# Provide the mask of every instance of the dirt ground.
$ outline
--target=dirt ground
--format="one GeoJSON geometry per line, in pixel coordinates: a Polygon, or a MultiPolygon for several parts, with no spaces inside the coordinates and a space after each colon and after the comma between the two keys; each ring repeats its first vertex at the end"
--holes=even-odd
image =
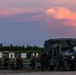
{"type": "Polygon", "coordinates": [[[12,71],[4,70],[0,70],[0,75],[76,75],[76,71],[72,71],[62,72],[54,72],[52,71],[48,72],[24,72],[20,71],[22,72],[18,71],[12,71]]]}

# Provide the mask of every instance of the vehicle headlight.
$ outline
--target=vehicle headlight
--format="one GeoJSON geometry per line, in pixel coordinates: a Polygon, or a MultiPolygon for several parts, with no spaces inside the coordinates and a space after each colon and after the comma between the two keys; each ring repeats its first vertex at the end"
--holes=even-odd
{"type": "Polygon", "coordinates": [[[74,59],[76,57],[73,56],[70,58],[74,59]]]}

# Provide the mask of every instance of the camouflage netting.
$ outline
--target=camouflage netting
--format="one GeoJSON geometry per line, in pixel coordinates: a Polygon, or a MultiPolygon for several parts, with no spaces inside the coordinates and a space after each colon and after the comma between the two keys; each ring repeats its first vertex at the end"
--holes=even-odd
{"type": "Polygon", "coordinates": [[[44,51],[47,53],[51,50],[49,49],[53,46],[57,48],[55,48],[55,50],[59,50],[59,47],[57,45],[57,44],[60,45],[62,51],[63,50],[64,50],[68,48],[71,49],[73,49],[73,47],[76,47],[76,38],[59,38],[57,39],[52,39],[46,40],[44,45],[45,49],[44,51]],[[57,46],[57,47],[56,47],[56,46],[57,46]]]}

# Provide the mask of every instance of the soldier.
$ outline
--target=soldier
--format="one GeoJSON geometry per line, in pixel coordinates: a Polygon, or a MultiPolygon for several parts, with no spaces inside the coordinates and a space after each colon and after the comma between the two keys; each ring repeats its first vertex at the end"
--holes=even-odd
{"type": "Polygon", "coordinates": [[[33,56],[30,62],[31,62],[31,66],[32,70],[34,70],[36,66],[36,61],[35,56],[33,56]]]}
{"type": "Polygon", "coordinates": [[[9,58],[6,56],[5,55],[4,62],[4,66],[7,70],[9,67],[9,58]]]}
{"type": "Polygon", "coordinates": [[[42,52],[40,55],[40,57],[41,69],[42,71],[46,69],[47,69],[47,59],[46,55],[42,52]]]}
{"type": "Polygon", "coordinates": [[[61,71],[67,71],[69,67],[68,63],[67,58],[66,56],[62,56],[61,58],[60,56],[59,67],[61,71]]]}
{"type": "Polygon", "coordinates": [[[22,69],[23,69],[23,63],[22,65],[23,61],[22,59],[19,55],[16,59],[16,68],[17,70],[22,69]]]}

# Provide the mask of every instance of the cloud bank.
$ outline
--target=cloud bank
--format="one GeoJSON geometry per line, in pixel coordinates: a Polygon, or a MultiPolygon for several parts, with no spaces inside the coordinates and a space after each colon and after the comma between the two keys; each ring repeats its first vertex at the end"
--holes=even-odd
{"type": "Polygon", "coordinates": [[[65,25],[76,26],[76,12],[71,11],[67,8],[63,7],[58,7],[56,8],[50,8],[46,10],[46,15],[51,17],[55,19],[62,20],[66,20],[64,23],[64,25],[67,24],[65,25]]]}

